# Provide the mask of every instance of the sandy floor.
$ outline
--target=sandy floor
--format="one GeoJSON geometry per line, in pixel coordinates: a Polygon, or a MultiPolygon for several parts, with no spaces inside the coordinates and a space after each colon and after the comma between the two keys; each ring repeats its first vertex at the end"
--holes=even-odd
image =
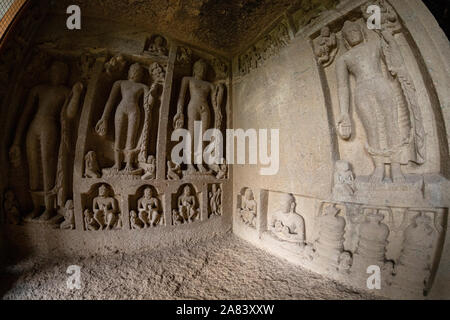
{"type": "Polygon", "coordinates": [[[249,245],[230,234],[205,243],[193,244],[167,249],[159,249],[132,255],[118,253],[110,256],[73,259],[54,261],[41,261],[27,260],[8,268],[0,273],[0,295],[4,299],[373,299],[374,297],[344,286],[315,274],[291,265],[249,245]],[[67,277],[66,270],[69,265],[80,265],[82,288],[78,290],[68,290],[66,283],[67,277]]]}

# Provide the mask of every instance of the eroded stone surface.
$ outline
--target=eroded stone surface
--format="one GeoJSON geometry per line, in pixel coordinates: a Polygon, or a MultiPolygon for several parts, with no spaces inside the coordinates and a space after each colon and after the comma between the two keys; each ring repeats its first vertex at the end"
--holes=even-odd
{"type": "MultiPolygon", "coordinates": [[[[450,47],[426,9],[416,0],[380,0],[304,1],[288,5],[285,1],[193,1],[174,3],[111,0],[102,2],[80,2],[86,17],[83,31],[71,33],[55,26],[65,22],[57,4],[35,37],[31,38],[25,33],[40,23],[45,8],[33,6],[34,19],[25,19],[12,43],[17,42],[17,48],[7,46],[0,65],[6,90],[0,91],[2,135],[0,187],[6,246],[17,254],[86,256],[121,251],[131,253],[165,245],[165,258],[175,249],[169,246],[209,239],[233,229],[237,236],[291,264],[321,273],[337,281],[365,289],[368,267],[380,268],[382,289],[376,293],[385,296],[423,298],[423,293],[441,297],[449,296],[448,277],[450,184],[448,84],[450,47]],[[176,164],[171,135],[184,127],[193,137],[195,121],[203,120],[202,133],[214,127],[224,133],[226,128],[280,129],[279,171],[273,176],[261,176],[262,165],[176,164]],[[381,7],[381,29],[367,29],[369,4],[381,7]]],[[[208,264],[208,256],[199,257],[209,245],[200,248],[184,247],[194,266],[184,270],[172,294],[183,297],[192,294],[185,278],[194,282],[208,264]]],[[[254,277],[242,269],[241,287],[254,277]]],[[[214,285],[202,292],[216,291],[212,296],[223,297],[214,285]]],[[[161,266],[162,273],[170,273],[171,264],[161,266]]],[[[148,283],[158,283],[159,275],[152,275],[148,283]]],[[[246,292],[249,297],[259,297],[256,293],[246,292]]]]}
{"type": "Polygon", "coordinates": [[[109,256],[99,256],[80,259],[65,259],[58,262],[50,261],[42,261],[26,260],[4,270],[0,276],[2,285],[1,293],[4,299],[191,299],[374,299],[374,296],[337,283],[316,274],[291,265],[249,245],[233,236],[227,235],[207,242],[189,244],[168,249],[160,249],[134,254],[117,253],[109,256]],[[66,270],[68,265],[77,265],[81,266],[82,289],[69,291],[66,286],[66,270]]]}

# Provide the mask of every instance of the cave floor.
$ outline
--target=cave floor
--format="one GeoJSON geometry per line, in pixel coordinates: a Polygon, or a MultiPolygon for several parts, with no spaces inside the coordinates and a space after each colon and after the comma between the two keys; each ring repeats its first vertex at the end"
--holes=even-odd
{"type": "Polygon", "coordinates": [[[4,299],[221,299],[340,299],[376,299],[371,295],[340,284],[316,274],[292,265],[250,245],[231,234],[227,234],[205,242],[193,243],[171,248],[159,248],[140,253],[128,254],[118,253],[106,256],[95,256],[84,258],[71,258],[48,261],[33,259],[24,260],[12,266],[7,267],[0,273],[0,296],[4,299]],[[69,265],[77,265],[81,267],[81,289],[69,290],[66,283],[68,276],[65,271],[69,265]]]}

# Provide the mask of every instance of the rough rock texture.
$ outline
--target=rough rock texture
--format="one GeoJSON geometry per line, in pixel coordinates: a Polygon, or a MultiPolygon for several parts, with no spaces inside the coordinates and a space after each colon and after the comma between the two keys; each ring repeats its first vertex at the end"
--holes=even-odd
{"type": "MultiPolygon", "coordinates": [[[[66,29],[66,1],[55,1],[49,16],[41,1],[36,0],[0,58],[0,155],[0,223],[0,245],[15,255],[24,252],[35,256],[28,286],[43,278],[50,291],[63,286],[67,264],[80,263],[86,270],[95,265],[80,296],[92,289],[96,298],[127,286],[130,278],[135,279],[137,291],[126,295],[133,298],[148,286],[160,297],[251,297],[342,297],[321,284],[303,296],[303,288],[314,286],[299,270],[303,268],[365,290],[367,286],[367,269],[379,268],[382,290],[371,292],[382,296],[423,298],[423,293],[439,298],[449,298],[450,230],[448,215],[450,204],[450,92],[450,43],[420,0],[305,0],[290,4],[284,0],[242,1],[191,0],[187,1],[80,1],[83,19],[81,32],[66,29]],[[196,119],[204,120],[202,128],[239,129],[259,129],[258,142],[249,138],[249,152],[259,150],[259,165],[232,165],[234,158],[219,166],[176,165],[175,144],[170,138],[176,129],[187,128],[192,136],[196,119]],[[234,234],[252,243],[254,251],[222,239],[200,247],[193,244],[226,232],[232,227],[234,234]],[[367,30],[369,3],[378,5],[383,13],[380,29],[367,30]],[[116,253],[122,256],[62,262],[37,262],[37,256],[94,257],[116,253]],[[270,173],[264,159],[265,129],[280,129],[270,136],[270,173]],[[260,257],[256,247],[279,257],[280,261],[260,257]],[[142,261],[142,254],[150,250],[148,261],[142,261]],[[275,276],[281,282],[278,290],[273,285],[275,276]],[[285,288],[298,288],[299,292],[287,292],[285,288]],[[60,279],[53,273],[62,268],[60,279]],[[296,266],[283,266],[288,260],[296,266]]],[[[14,270],[28,271],[26,263],[19,263],[14,270]]]]}
{"type": "MultiPolygon", "coordinates": [[[[233,230],[235,234],[259,247],[316,272],[323,268],[323,273],[361,288],[366,288],[366,271],[369,266],[380,266],[386,296],[423,298],[423,291],[441,298],[449,282],[437,280],[447,278],[448,227],[449,187],[448,126],[448,91],[441,90],[444,84],[448,86],[449,55],[449,42],[421,1],[363,1],[349,0],[339,2],[335,9],[325,11],[309,23],[289,31],[289,15],[233,60],[233,127],[244,129],[279,129],[279,170],[273,175],[264,176],[259,173],[268,165],[235,165],[233,169],[235,191],[233,230]],[[367,7],[368,3],[379,5],[385,11],[380,32],[367,29],[367,7]],[[395,142],[402,130],[405,134],[405,144],[395,142]],[[404,161],[397,157],[405,154],[404,161]]],[[[294,12],[291,20],[298,21],[294,12]]]]}
{"type": "Polygon", "coordinates": [[[374,299],[370,294],[360,292],[332,281],[321,276],[291,265],[249,245],[231,234],[219,237],[207,242],[193,243],[167,249],[156,249],[144,253],[128,254],[119,253],[108,256],[95,256],[83,259],[72,258],[58,261],[26,260],[7,268],[1,274],[0,279],[3,286],[0,290],[3,299],[374,299]],[[70,265],[79,265],[81,269],[82,290],[69,291],[66,286],[67,275],[66,268],[70,265]]]}

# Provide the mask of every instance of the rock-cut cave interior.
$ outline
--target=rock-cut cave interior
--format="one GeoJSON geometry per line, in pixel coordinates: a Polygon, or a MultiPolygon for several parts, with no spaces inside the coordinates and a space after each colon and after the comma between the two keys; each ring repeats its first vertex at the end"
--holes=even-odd
{"type": "Polygon", "coordinates": [[[450,299],[450,224],[450,43],[448,39],[449,1],[401,0],[59,0],[0,0],[0,296],[4,299],[263,299],[450,299]],[[81,274],[81,283],[68,283],[69,268],[81,274]]]}

